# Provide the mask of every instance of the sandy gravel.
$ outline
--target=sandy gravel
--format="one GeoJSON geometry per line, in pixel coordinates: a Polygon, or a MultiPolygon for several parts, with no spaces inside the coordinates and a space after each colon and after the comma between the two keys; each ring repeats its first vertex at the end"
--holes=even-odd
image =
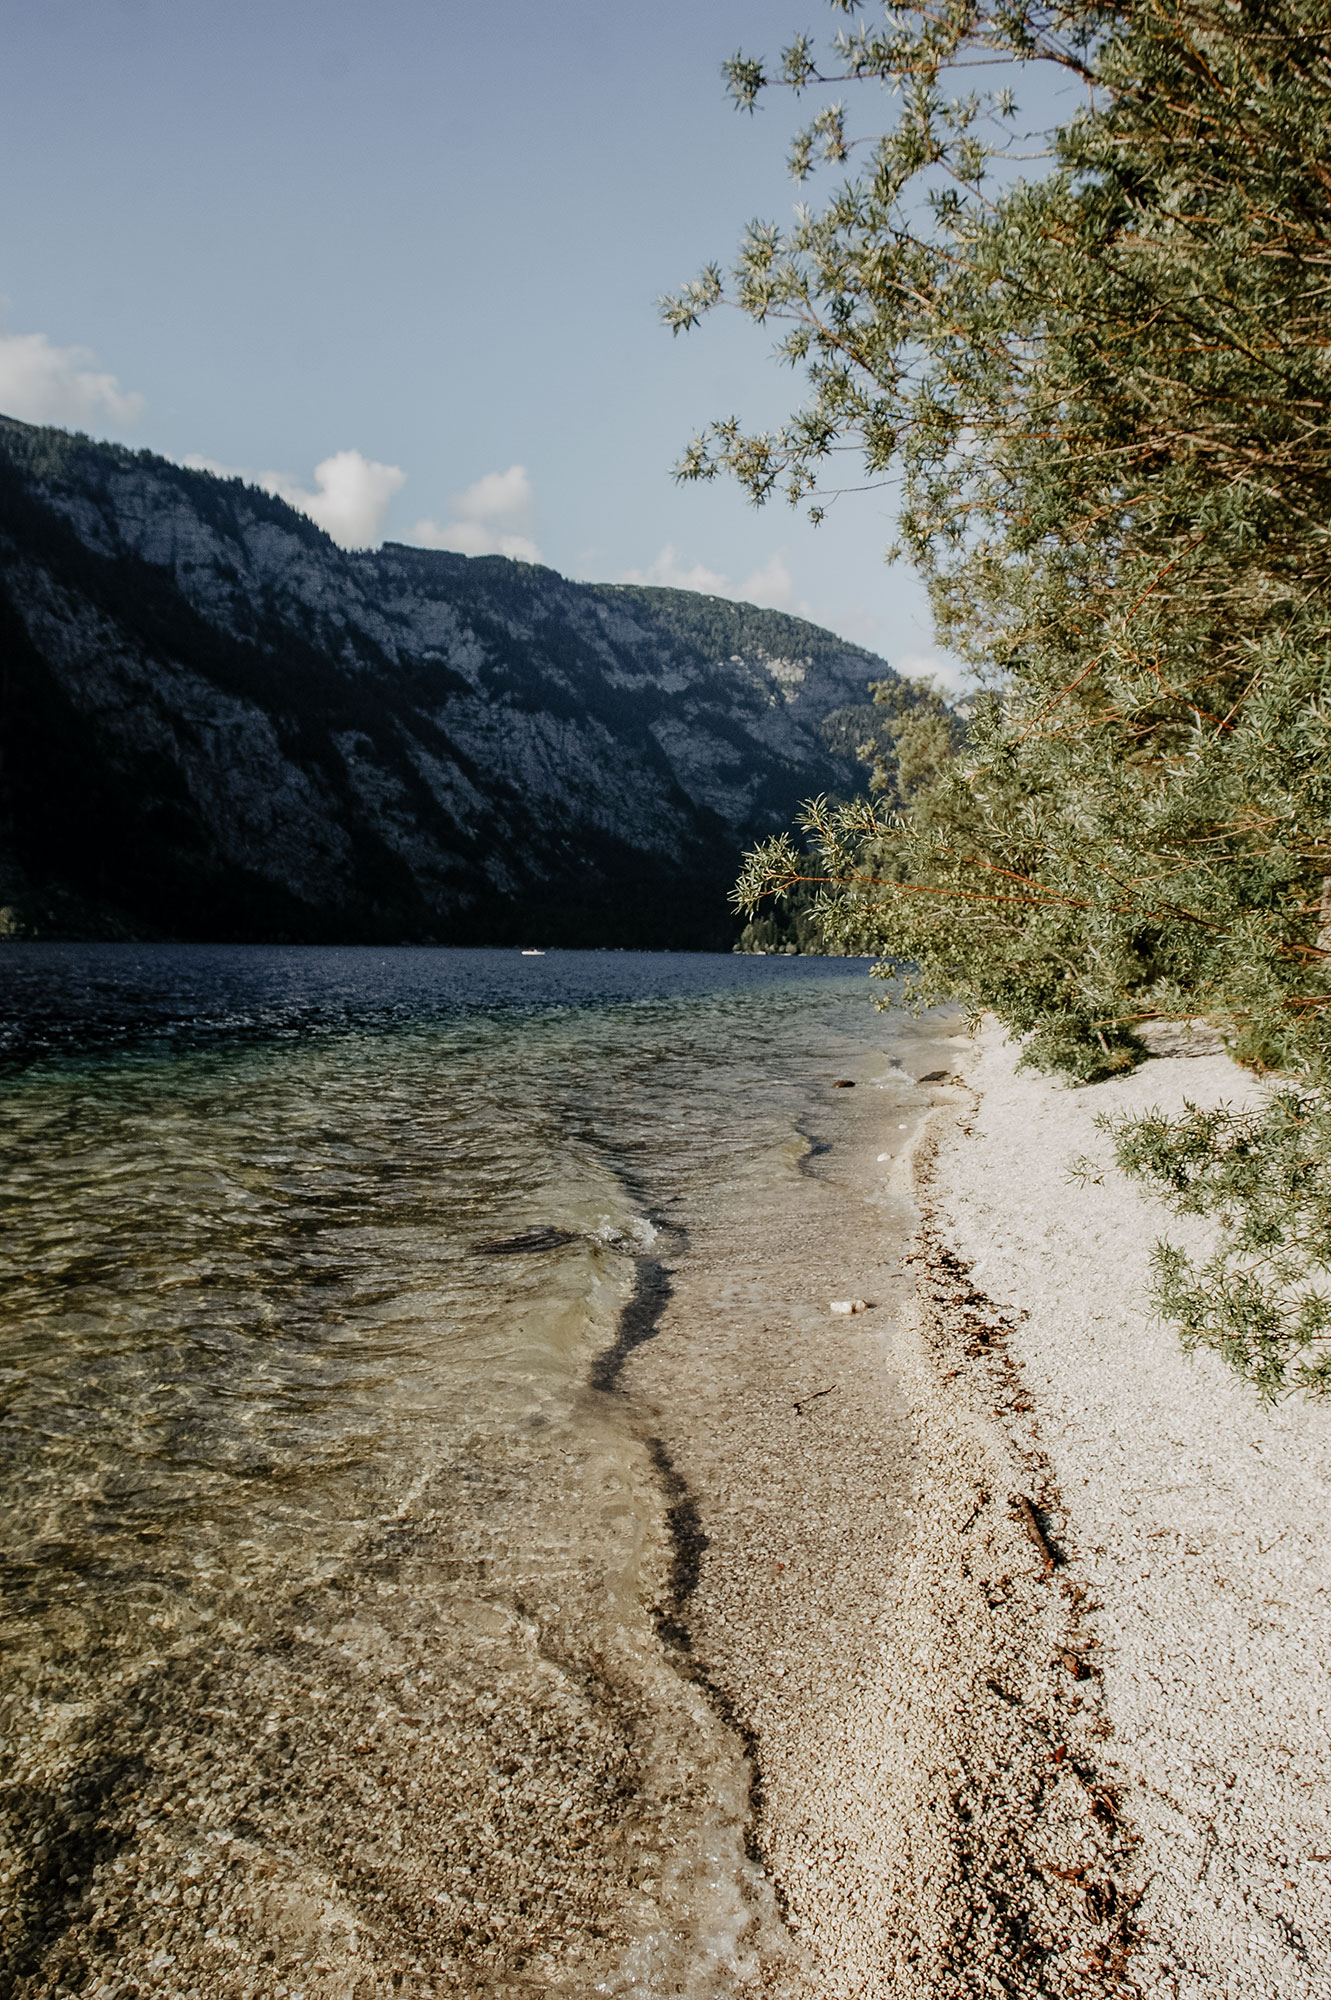
{"type": "Polygon", "coordinates": [[[1062,1525],[1005,1343],[1015,1320],[976,1292],[947,1246],[921,1220],[917,1180],[927,1169],[931,1125],[950,1123],[963,1095],[944,1081],[956,1047],[905,1036],[891,1056],[860,1065],[854,1097],[829,1087],[812,1132],[818,1148],[784,1186],[738,1190],[692,1236],[658,1333],[625,1371],[688,1491],[705,1541],[674,1617],[691,1667],[748,1744],[753,1768],[753,1849],[774,1889],[790,1944],[758,1943],[759,1984],[792,2000],[815,1996],[1087,1995],[1121,1991],[1139,1871],[1114,1785],[1101,1768],[1108,1729],[1082,1584],[1049,1569],[1039,1524],[1062,1525]],[[864,1314],[832,1316],[836,1297],[867,1300],[864,1314]]]}
{"type": "Polygon", "coordinates": [[[1069,1571],[1089,1585],[1115,1777],[1139,1841],[1134,1866],[1148,1886],[1137,1909],[1131,1979],[1146,1994],[1311,2000],[1331,1993],[1331,1556],[1331,1408],[1296,1401],[1266,1410],[1210,1355],[1184,1358],[1171,1331],[1152,1320],[1147,1299],[1149,1248],[1158,1235],[1189,1236],[1108,1162],[1108,1141],[1092,1124],[1096,1113],[1240,1100],[1253,1086],[1221,1053],[1165,1054],[1123,1081],[1073,1091],[1015,1070],[1015,1052],[992,1031],[964,1063],[978,1106],[942,1143],[930,1184],[941,1228],[988,1297],[1024,1312],[1007,1345],[1033,1406],[1031,1420],[1061,1499],[1069,1571]],[[1068,1167],[1081,1154],[1100,1162],[1100,1184],[1072,1186],[1068,1167]]]}
{"type": "Polygon", "coordinates": [[[804,1173],[783,1189],[742,1190],[695,1235],[657,1339],[636,1354],[630,1373],[689,1492],[703,1540],[676,1617],[689,1668],[749,1746],[755,1854],[774,1890],[789,1943],[755,1939],[760,1988],[789,2000],[1136,1995],[1184,2000],[1324,2000],[1331,1991],[1331,1813],[1326,1660],[1331,1656],[1331,1573],[1326,1540],[1331,1410],[1295,1403],[1268,1412],[1209,1357],[1187,1361],[1147,1305],[1148,1251],[1168,1218],[1109,1165],[1097,1111],[1239,1096],[1249,1085],[1221,1054],[1168,1052],[1122,1083],[1075,1091],[1014,1071],[1014,1053],[993,1036],[897,1045],[905,1060],[862,1069],[854,1097],[828,1095],[804,1173]],[[1078,1188],[1068,1170],[1083,1154],[1099,1160],[1100,1181],[1078,1188]],[[869,1312],[830,1317],[828,1299],[860,1295],[869,1312]]]}

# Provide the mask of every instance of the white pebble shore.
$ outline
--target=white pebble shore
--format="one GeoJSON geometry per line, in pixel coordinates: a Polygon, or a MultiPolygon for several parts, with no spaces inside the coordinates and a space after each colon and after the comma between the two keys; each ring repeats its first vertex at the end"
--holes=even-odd
{"type": "Polygon", "coordinates": [[[1136,1915],[1143,1935],[1131,1972],[1139,1991],[1193,2000],[1325,2000],[1331,1985],[1331,1406],[1295,1399],[1267,1409],[1209,1352],[1189,1358],[1149,1308],[1149,1254],[1158,1236],[1198,1246],[1200,1226],[1179,1222],[1117,1170],[1095,1114],[1242,1101],[1255,1087],[1221,1052],[1179,1043],[1125,1079],[1077,1090],[1016,1069],[1016,1050],[990,1028],[964,1063],[979,1108],[941,1141],[933,1189],[940,1223],[990,1299],[1027,1313],[1008,1342],[1033,1406],[1033,1420],[1066,1509],[1068,1553],[1093,1594],[1112,1758],[1141,1844],[1137,1866],[1149,1885],[1136,1915]],[[1077,1186],[1070,1168],[1089,1155],[1100,1179],[1077,1186]]]}

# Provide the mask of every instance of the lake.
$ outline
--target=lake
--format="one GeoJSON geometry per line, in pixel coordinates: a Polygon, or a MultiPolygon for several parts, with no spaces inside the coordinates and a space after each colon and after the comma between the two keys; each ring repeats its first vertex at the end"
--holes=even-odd
{"type": "Polygon", "coordinates": [[[801,1174],[816,1143],[812,1106],[841,1071],[881,1061],[910,1026],[878,1010],[865,961],[621,953],[16,944],[0,951],[3,1256],[4,1761],[9,1843],[4,1949],[13,1993],[371,1995],[386,1993],[726,1994],[750,1977],[776,1912],[743,1833],[751,1775],[742,1736],[682,1664],[669,1599],[699,1519],[621,1377],[697,1227],[742,1189],[750,1203],[801,1174]]]}

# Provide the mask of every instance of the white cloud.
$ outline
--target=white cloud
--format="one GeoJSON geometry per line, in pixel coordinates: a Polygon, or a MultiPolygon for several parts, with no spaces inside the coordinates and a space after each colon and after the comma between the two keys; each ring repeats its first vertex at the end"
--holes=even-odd
{"type": "Polygon", "coordinates": [[[427,518],[416,522],[412,537],[420,545],[475,556],[497,554],[533,563],[542,561],[541,552],[530,534],[533,488],[526,467],[516,463],[503,472],[487,472],[452,501],[453,519],[443,525],[427,518]]]}
{"type": "Polygon", "coordinates": [[[895,671],[909,679],[928,679],[933,681],[944,695],[956,696],[975,692],[975,677],[962,663],[947,655],[933,650],[891,656],[891,663],[895,671]]]}
{"type": "Polygon", "coordinates": [[[489,472],[465,490],[453,503],[455,513],[468,520],[491,522],[524,517],[530,512],[533,496],[531,481],[525,467],[517,463],[503,473],[489,472]]]}
{"type": "Polygon", "coordinates": [[[805,617],[812,617],[812,608],[805,602],[796,603],[793,581],[783,557],[778,553],[752,572],[737,594],[744,600],[762,607],[790,612],[805,617]]]}
{"type": "Polygon", "coordinates": [[[699,562],[687,566],[672,543],[667,543],[652,563],[644,570],[630,570],[622,573],[618,580],[622,583],[676,588],[701,592],[706,594],[731,596],[735,594],[724,574],[709,570],[699,562]]]}
{"type": "Polygon", "coordinates": [[[378,545],[389,505],[406,480],[406,473],[398,467],[370,460],[356,449],[345,449],[327,457],[314,468],[315,491],[305,489],[285,475],[273,472],[259,473],[256,483],[309,517],[343,547],[356,548],[378,545]]]}
{"type": "Polygon", "coordinates": [[[417,522],[412,532],[414,540],[420,545],[473,556],[497,554],[537,564],[542,560],[539,548],[528,536],[500,531],[484,523],[472,521],[454,521],[442,526],[426,519],[417,522]]]}
{"type": "Polygon", "coordinates": [[[109,422],[118,426],[132,424],[144,408],[143,395],[122,391],[115,375],[95,369],[95,354],[82,346],[55,347],[44,333],[0,334],[0,411],[23,421],[79,427],[109,422]]]}
{"type": "Polygon", "coordinates": [[[739,585],[732,584],[727,574],[715,571],[698,562],[690,563],[668,542],[648,568],[624,571],[617,580],[622,583],[670,587],[715,595],[812,618],[812,608],[806,601],[796,601],[793,581],[783,556],[777,552],[755,570],[739,585]]]}

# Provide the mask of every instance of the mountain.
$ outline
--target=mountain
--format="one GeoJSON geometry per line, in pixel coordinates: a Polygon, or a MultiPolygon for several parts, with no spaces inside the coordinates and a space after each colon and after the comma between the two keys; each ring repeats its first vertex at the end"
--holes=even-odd
{"type": "Polygon", "coordinates": [[[416,941],[703,947],[729,944],[735,928],[725,900],[742,848],[788,823],[802,797],[863,788],[853,751],[875,680],[893,677],[883,660],[799,619],[685,591],[572,583],[546,567],[402,547],[347,553],[287,504],[252,487],[86,438],[0,418],[0,928],[13,935],[296,941],[416,941]]]}

